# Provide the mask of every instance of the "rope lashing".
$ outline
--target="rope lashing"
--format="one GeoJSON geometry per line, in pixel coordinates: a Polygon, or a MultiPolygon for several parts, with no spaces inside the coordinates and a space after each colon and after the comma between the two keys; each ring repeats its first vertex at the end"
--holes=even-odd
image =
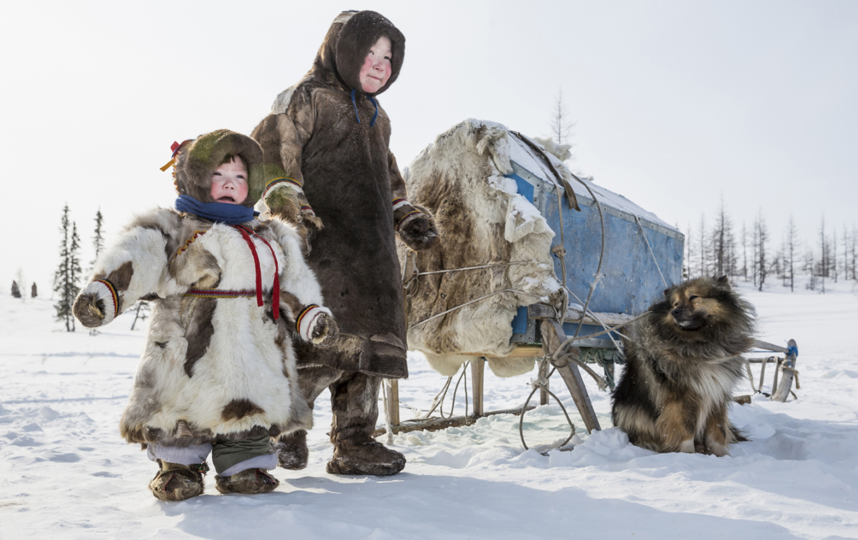
{"type": "MultiPolygon", "coordinates": [[[[523,423],[527,408],[534,394],[539,390],[543,390],[557,402],[561,409],[571,429],[570,435],[560,444],[555,447],[565,446],[575,435],[575,427],[566,409],[561,401],[555,394],[548,389],[548,381],[556,369],[554,367],[545,378],[539,377],[535,380],[531,381],[532,390],[521,409],[519,428],[519,434],[523,445],[526,450],[530,449],[526,443],[523,432],[523,423]]],[[[547,361],[547,357],[544,357],[541,362],[547,361]]]]}
{"type": "Polygon", "coordinates": [[[788,355],[794,357],[798,357],[798,351],[797,346],[793,345],[788,347],[788,355]]]}
{"type": "Polygon", "coordinates": [[[635,219],[640,229],[642,235],[648,248],[654,262],[664,285],[667,289],[669,286],[666,281],[656,258],[649,242],[646,235],[639,216],[635,215],[635,219]]]}
{"type": "Polygon", "coordinates": [[[472,300],[440,313],[439,313],[412,325],[411,328],[417,327],[437,318],[441,317],[471,304],[478,302],[495,295],[505,293],[512,293],[539,298],[542,296],[514,289],[502,289],[485,295],[479,298],[472,300]]]}

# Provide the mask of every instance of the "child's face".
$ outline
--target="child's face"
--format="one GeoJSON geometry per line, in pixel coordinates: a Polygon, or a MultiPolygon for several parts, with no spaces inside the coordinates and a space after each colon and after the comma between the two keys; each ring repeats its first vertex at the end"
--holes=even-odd
{"type": "Polygon", "coordinates": [[[373,94],[382,88],[388,81],[392,73],[391,60],[392,55],[390,39],[385,36],[381,36],[371,48],[364,61],[359,76],[360,83],[364,92],[373,94]]]}
{"type": "Polygon", "coordinates": [[[213,172],[212,177],[211,189],[210,193],[213,200],[220,203],[241,204],[246,199],[248,192],[248,173],[241,159],[233,156],[232,160],[221,165],[213,172]]]}

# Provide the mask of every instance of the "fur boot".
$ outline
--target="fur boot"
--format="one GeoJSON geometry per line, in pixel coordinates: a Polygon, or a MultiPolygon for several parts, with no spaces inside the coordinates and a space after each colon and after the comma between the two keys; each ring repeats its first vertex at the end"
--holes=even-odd
{"type": "Polygon", "coordinates": [[[306,440],[307,431],[303,430],[297,431],[280,437],[275,444],[278,457],[278,466],[286,469],[295,470],[300,470],[305,468],[308,462],[309,452],[306,440]]]}
{"type": "Polygon", "coordinates": [[[223,494],[233,493],[248,494],[252,494],[267,493],[274,490],[279,484],[278,480],[269,474],[263,469],[254,468],[245,470],[227,477],[216,476],[216,487],[219,492],[223,494]]]}
{"type": "Polygon", "coordinates": [[[179,501],[188,499],[202,494],[204,490],[204,483],[203,476],[209,470],[206,463],[190,466],[166,462],[157,460],[161,468],[149,484],[149,488],[155,497],[164,501],[179,501]]]}
{"type": "Polygon", "coordinates": [[[334,415],[331,433],[331,441],[334,445],[333,459],[327,465],[327,472],[331,474],[352,474],[386,476],[396,474],[404,468],[407,459],[400,453],[387,448],[373,439],[371,435],[374,430],[378,415],[378,396],[381,378],[358,373],[329,386],[332,396],[332,407],[334,415]]]}
{"type": "Polygon", "coordinates": [[[403,454],[387,448],[373,439],[368,435],[353,437],[335,445],[333,457],[327,465],[326,469],[329,474],[354,475],[366,475],[387,476],[399,473],[405,466],[406,460],[403,454]]]}

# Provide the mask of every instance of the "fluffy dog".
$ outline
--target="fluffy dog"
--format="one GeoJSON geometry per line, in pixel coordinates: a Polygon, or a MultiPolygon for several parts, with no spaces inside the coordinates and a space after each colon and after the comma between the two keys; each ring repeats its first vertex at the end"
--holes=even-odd
{"type": "Polygon", "coordinates": [[[698,278],[684,282],[665,291],[663,300],[652,305],[649,314],[632,327],[630,338],[625,343],[626,366],[613,397],[612,418],[615,425],[628,434],[631,443],[658,452],[698,452],[722,456],[728,454],[728,446],[734,442],[748,440],[729,422],[728,415],[732,388],[743,376],[744,362],[740,355],[752,347],[755,309],[731,289],[728,279],[724,278],[698,278]]]}

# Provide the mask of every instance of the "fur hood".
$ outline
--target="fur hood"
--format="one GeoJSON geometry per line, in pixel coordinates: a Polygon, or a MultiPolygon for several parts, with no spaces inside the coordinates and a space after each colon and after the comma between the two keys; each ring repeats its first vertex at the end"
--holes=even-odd
{"type": "Polygon", "coordinates": [[[196,139],[182,144],[178,150],[175,175],[177,192],[182,195],[188,195],[203,203],[214,202],[210,196],[212,172],[216,170],[227,155],[237,155],[242,157],[248,169],[248,195],[242,206],[253,207],[262,195],[264,178],[262,167],[262,150],[256,141],[249,137],[226,129],[221,129],[200,136],[196,139]]]}
{"type": "Polygon", "coordinates": [[[314,61],[314,66],[309,75],[314,75],[330,83],[337,81],[348,90],[354,89],[363,94],[358,76],[364,60],[370,49],[381,36],[390,38],[392,53],[392,73],[386,84],[374,95],[378,95],[388,89],[398,77],[404,59],[405,47],[405,39],[402,33],[385,17],[375,11],[345,11],[335,19],[327,33],[314,61]]]}

